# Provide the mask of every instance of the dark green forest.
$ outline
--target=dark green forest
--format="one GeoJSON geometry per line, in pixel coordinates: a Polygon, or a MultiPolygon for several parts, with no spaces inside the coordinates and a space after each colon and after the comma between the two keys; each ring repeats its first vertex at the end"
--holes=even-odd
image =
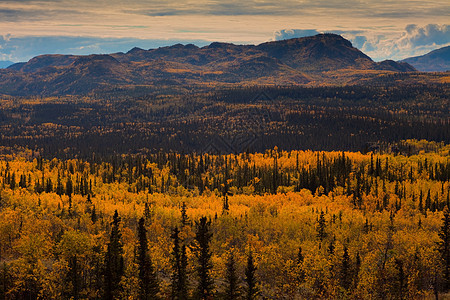
{"type": "Polygon", "coordinates": [[[93,154],[103,156],[126,153],[155,153],[159,151],[227,153],[262,151],[276,147],[283,150],[297,149],[366,151],[378,149],[384,145],[411,138],[450,143],[450,89],[449,84],[388,84],[397,78],[393,75],[378,84],[366,86],[322,87],[308,88],[291,86],[258,86],[215,89],[211,88],[186,87],[172,90],[149,91],[145,89],[120,90],[84,96],[18,98],[7,96],[2,97],[0,116],[0,144],[9,147],[17,145],[30,148],[46,156],[91,158],[93,154]]]}

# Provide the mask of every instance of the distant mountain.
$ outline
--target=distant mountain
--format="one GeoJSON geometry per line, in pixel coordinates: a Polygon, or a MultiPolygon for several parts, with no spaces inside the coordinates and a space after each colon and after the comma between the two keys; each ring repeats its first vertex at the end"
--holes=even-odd
{"type": "Polygon", "coordinates": [[[299,84],[307,85],[349,83],[368,74],[374,76],[380,72],[408,72],[416,70],[406,63],[398,63],[393,61],[375,62],[339,35],[331,34],[321,34],[316,36],[265,43],[258,45],[238,45],[216,42],[201,48],[191,44],[187,45],[178,44],[173,46],[147,50],[134,48],[126,53],[117,53],[106,55],[75,56],[71,55],[44,55],[36,57],[25,63],[14,64],[5,70],[0,70],[0,93],[28,95],[33,94],[82,94],[97,90],[111,89],[121,86],[158,86],[210,84],[299,84]]]}
{"type": "Polygon", "coordinates": [[[0,68],[6,68],[12,65],[13,63],[14,65],[14,62],[8,61],[0,61],[0,68]]]}
{"type": "Polygon", "coordinates": [[[421,56],[413,57],[402,60],[402,62],[405,62],[415,67],[417,70],[427,72],[444,72],[450,70],[450,45],[430,52],[427,54],[421,56]]]}

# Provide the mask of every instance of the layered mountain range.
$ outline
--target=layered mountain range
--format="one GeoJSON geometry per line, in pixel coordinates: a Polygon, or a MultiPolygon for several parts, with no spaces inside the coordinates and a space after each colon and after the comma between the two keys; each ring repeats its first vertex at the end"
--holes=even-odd
{"type": "Polygon", "coordinates": [[[118,87],[141,86],[199,85],[212,84],[226,85],[241,84],[278,84],[282,85],[299,84],[303,85],[350,84],[368,76],[375,76],[379,74],[405,72],[413,72],[417,70],[407,63],[390,61],[376,62],[353,46],[349,41],[338,35],[332,34],[321,34],[316,36],[264,43],[259,45],[238,45],[216,42],[201,48],[191,44],[185,45],[178,44],[173,46],[147,50],[134,48],[126,53],[117,53],[106,55],[77,56],[73,55],[44,55],[35,57],[25,63],[18,63],[0,71],[0,94],[23,95],[50,95],[81,94],[118,87]]]}

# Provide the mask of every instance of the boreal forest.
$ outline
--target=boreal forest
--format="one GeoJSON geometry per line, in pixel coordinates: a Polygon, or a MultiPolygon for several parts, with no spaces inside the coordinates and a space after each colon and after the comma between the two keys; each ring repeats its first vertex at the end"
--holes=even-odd
{"type": "Polygon", "coordinates": [[[107,161],[76,159],[46,159],[27,149],[16,149],[17,153],[4,155],[0,167],[1,197],[0,204],[1,296],[5,299],[225,299],[331,299],[406,299],[429,298],[448,289],[450,281],[449,146],[442,143],[409,140],[402,143],[397,153],[332,151],[285,151],[275,148],[262,153],[218,154],[185,154],[161,152],[147,155],[116,155],[107,161]]]}
{"type": "Polygon", "coordinates": [[[419,73],[409,64],[390,61],[376,63],[339,36],[321,35],[311,38],[249,46],[215,43],[203,48],[179,45],[153,50],[132,49],[127,53],[98,56],[42,56],[0,71],[0,300],[66,299],[179,299],[449,299],[450,287],[450,73],[419,73]]]}

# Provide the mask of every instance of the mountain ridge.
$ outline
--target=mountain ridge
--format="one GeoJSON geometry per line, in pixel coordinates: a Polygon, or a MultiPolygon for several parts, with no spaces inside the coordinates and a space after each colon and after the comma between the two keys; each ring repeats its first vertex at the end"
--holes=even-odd
{"type": "Polygon", "coordinates": [[[333,84],[343,84],[362,76],[364,71],[401,72],[413,72],[417,70],[405,63],[398,63],[393,61],[375,62],[365,54],[352,46],[351,42],[338,35],[332,34],[320,34],[316,36],[264,43],[257,45],[237,45],[229,43],[214,42],[201,48],[191,44],[184,45],[180,44],[146,50],[136,47],[125,53],[95,54],[85,56],[67,55],[43,55],[32,58],[28,62],[15,64],[0,72],[0,94],[81,94],[110,86],[139,85],[156,85],[160,84],[177,85],[218,84],[298,84],[302,85],[333,84]],[[357,71],[346,79],[340,73],[351,73],[357,71]]]}
{"type": "Polygon", "coordinates": [[[414,66],[417,70],[425,72],[444,72],[450,70],[450,46],[446,46],[432,51],[426,54],[420,56],[412,57],[401,60],[401,62],[405,62],[409,64],[414,66]]]}

